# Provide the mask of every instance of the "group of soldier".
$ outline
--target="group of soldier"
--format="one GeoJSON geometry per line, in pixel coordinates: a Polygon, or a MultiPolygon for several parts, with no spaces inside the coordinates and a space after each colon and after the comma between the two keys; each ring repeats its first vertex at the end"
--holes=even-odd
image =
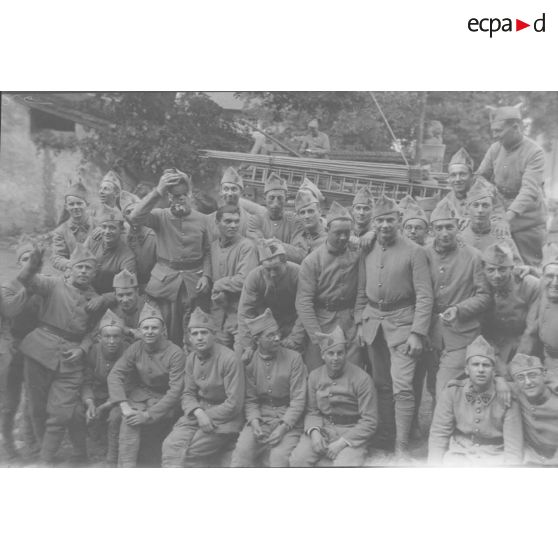
{"type": "Polygon", "coordinates": [[[17,248],[18,276],[2,286],[1,371],[3,445],[10,459],[20,459],[13,432],[16,410],[22,406],[22,428],[28,459],[53,465],[67,432],[76,463],[87,463],[88,445],[97,440],[105,450],[107,466],[162,465],[166,467],[203,466],[362,466],[372,452],[381,452],[394,464],[411,464],[410,441],[424,435],[417,414],[425,386],[433,402],[433,416],[428,435],[428,463],[458,465],[549,465],[558,463],[558,253],[552,227],[547,235],[543,183],[544,152],[522,132],[521,117],[516,107],[500,107],[490,117],[494,141],[475,173],[473,161],[463,147],[452,157],[448,169],[449,192],[443,197],[395,200],[383,194],[375,199],[367,187],[357,192],[349,209],[334,201],[322,216],[323,194],[308,178],[297,190],[294,213],[286,210],[287,183],[272,172],[265,183],[265,207],[243,198],[243,178],[231,167],[221,177],[222,206],[207,216],[192,207],[190,177],[174,168],[164,172],[156,188],[140,200],[122,189],[119,178],[111,171],[100,184],[98,209],[89,207],[86,189],[77,182],[65,193],[66,220],[54,231],[50,261],[57,274],[42,275],[43,248],[25,239],[17,248]]]}

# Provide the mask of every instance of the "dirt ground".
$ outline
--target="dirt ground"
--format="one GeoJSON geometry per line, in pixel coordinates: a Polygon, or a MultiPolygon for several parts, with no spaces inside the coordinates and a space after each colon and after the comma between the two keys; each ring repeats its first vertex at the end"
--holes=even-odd
{"type": "MultiPolygon", "coordinates": [[[[423,436],[418,440],[413,441],[411,448],[411,454],[417,466],[423,465],[426,457],[426,436],[431,418],[432,400],[425,388],[419,414],[419,423],[423,436]]],[[[10,241],[0,240],[0,282],[4,282],[13,278],[17,273],[17,265],[14,251],[10,241]]],[[[104,467],[103,445],[88,438],[89,467],[104,467]]],[[[77,466],[71,462],[71,445],[66,437],[59,454],[56,467],[72,467],[77,466]]],[[[372,450],[367,461],[366,466],[389,466],[393,464],[388,456],[380,450],[372,450]]],[[[0,467],[33,467],[37,465],[35,461],[28,459],[15,462],[8,460],[2,446],[0,444],[0,467]]],[[[16,418],[15,438],[17,447],[24,453],[24,445],[22,431],[22,416],[20,410],[16,418]]],[[[42,272],[49,274],[54,272],[47,263],[42,272]]]]}

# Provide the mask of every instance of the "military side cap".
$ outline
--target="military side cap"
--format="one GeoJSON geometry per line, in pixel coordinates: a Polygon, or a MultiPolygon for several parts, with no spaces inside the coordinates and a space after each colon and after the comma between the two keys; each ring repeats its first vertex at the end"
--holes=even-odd
{"type": "Polygon", "coordinates": [[[346,339],[343,332],[341,328],[337,325],[333,331],[329,333],[316,332],[315,336],[316,334],[321,351],[324,351],[338,345],[346,345],[346,339]]]}
{"type": "Polygon", "coordinates": [[[273,172],[268,177],[265,184],[264,189],[264,193],[274,190],[278,190],[286,192],[288,189],[286,181],[279,176],[273,172]]]}
{"type": "Polygon", "coordinates": [[[384,215],[392,213],[399,213],[399,208],[396,202],[392,199],[382,194],[375,204],[374,203],[373,216],[375,218],[384,215]]]}
{"type": "Polygon", "coordinates": [[[140,201],[139,197],[123,189],[120,195],[120,208],[123,213],[129,205],[134,204],[140,201]]]}
{"type": "Polygon", "coordinates": [[[221,185],[226,184],[231,184],[239,186],[240,188],[244,188],[244,185],[242,177],[239,174],[233,167],[228,167],[225,171],[221,180],[221,185]]]}
{"type": "Polygon", "coordinates": [[[95,220],[99,225],[106,222],[124,222],[124,218],[120,210],[116,207],[111,208],[104,204],[103,204],[99,213],[95,215],[95,220]]]}
{"type": "Polygon", "coordinates": [[[413,219],[420,219],[424,221],[427,227],[429,225],[429,221],[428,217],[423,209],[417,205],[409,205],[403,214],[402,221],[403,225],[407,221],[413,219]]]}
{"type": "Polygon", "coordinates": [[[555,243],[550,243],[543,246],[543,252],[542,269],[551,264],[558,264],[558,245],[555,243]]]}
{"type": "Polygon", "coordinates": [[[217,327],[213,318],[198,307],[192,312],[188,325],[188,329],[197,328],[203,328],[208,329],[214,332],[217,331],[217,327]]]}
{"type": "Polygon", "coordinates": [[[115,314],[112,310],[108,309],[107,310],[101,319],[99,325],[99,331],[105,327],[110,326],[118,327],[123,330],[124,328],[124,323],[120,317],[115,314]]]}
{"type": "Polygon", "coordinates": [[[71,255],[70,260],[70,265],[73,266],[80,262],[87,261],[92,261],[96,262],[96,258],[94,254],[81,243],[77,243],[71,255]]]}
{"type": "Polygon", "coordinates": [[[101,184],[106,182],[111,184],[114,186],[118,193],[121,191],[123,186],[122,181],[118,174],[114,170],[109,170],[101,180],[101,184]]]}
{"type": "Polygon", "coordinates": [[[65,193],[65,198],[71,196],[79,198],[87,202],[87,191],[84,185],[80,182],[75,182],[69,186],[65,193]]]}
{"type": "Polygon", "coordinates": [[[16,253],[17,261],[19,261],[24,254],[32,251],[35,247],[32,239],[28,235],[23,235],[19,240],[16,249],[16,253]]]}
{"type": "Polygon", "coordinates": [[[513,375],[531,370],[543,370],[543,366],[539,358],[535,356],[531,356],[520,353],[516,353],[514,357],[511,361],[509,365],[510,373],[513,375]]]}
{"type": "Polygon", "coordinates": [[[441,201],[441,197],[439,195],[435,195],[437,196],[421,198],[417,198],[416,203],[426,212],[432,212],[436,208],[437,204],[441,201]]]}
{"type": "Polygon", "coordinates": [[[325,200],[324,196],[319,188],[312,181],[305,177],[304,180],[300,186],[298,191],[305,190],[310,192],[315,198],[319,203],[325,200]]]}
{"type": "Polygon", "coordinates": [[[444,198],[438,203],[436,207],[432,212],[430,218],[431,223],[441,220],[448,220],[452,219],[457,220],[459,219],[457,212],[454,205],[448,198],[444,198]]]}
{"type": "Polygon", "coordinates": [[[512,267],[514,265],[513,258],[513,254],[509,246],[504,243],[494,243],[487,247],[482,254],[482,260],[487,264],[491,265],[512,267]]]}
{"type": "Polygon", "coordinates": [[[408,207],[413,206],[418,206],[417,202],[411,195],[407,194],[406,196],[399,201],[398,206],[401,214],[402,213],[403,214],[408,207]]]}
{"type": "Polygon", "coordinates": [[[448,165],[448,168],[453,165],[460,164],[468,167],[471,172],[474,166],[473,160],[466,150],[466,149],[462,147],[452,156],[448,165]]]}
{"type": "Polygon", "coordinates": [[[294,201],[295,209],[297,212],[306,207],[313,204],[317,206],[319,202],[313,194],[308,190],[304,189],[304,190],[300,189],[297,193],[294,201]]]}
{"type": "Polygon", "coordinates": [[[481,176],[477,176],[467,195],[467,203],[468,205],[474,202],[487,197],[493,198],[493,192],[491,183],[482,177],[481,176]]]}
{"type": "Polygon", "coordinates": [[[154,318],[159,319],[163,324],[165,323],[162,315],[158,307],[151,303],[146,302],[141,310],[138,322],[139,326],[144,320],[154,318]]]}
{"type": "Polygon", "coordinates": [[[558,242],[558,214],[552,218],[548,231],[547,238],[547,242],[558,242]]]}
{"type": "Polygon", "coordinates": [[[128,269],[124,269],[113,277],[113,288],[127,288],[138,287],[138,283],[137,279],[136,274],[131,272],[128,269]]]}
{"type": "Polygon", "coordinates": [[[466,360],[468,361],[471,357],[478,356],[482,356],[491,359],[494,364],[496,360],[494,348],[490,345],[482,335],[480,335],[466,348],[466,360]]]}
{"type": "Polygon", "coordinates": [[[252,336],[262,333],[268,330],[272,330],[274,331],[280,329],[270,309],[268,307],[264,312],[264,313],[252,319],[246,319],[246,324],[252,336]]]}
{"type": "Polygon", "coordinates": [[[488,107],[490,110],[490,118],[491,122],[503,121],[510,120],[521,120],[522,118],[520,108],[523,103],[519,103],[514,106],[488,107]]]}
{"type": "Polygon", "coordinates": [[[274,238],[270,239],[261,239],[257,244],[259,260],[261,262],[265,261],[279,255],[286,254],[283,244],[278,240],[274,238]]]}
{"type": "Polygon", "coordinates": [[[332,222],[336,220],[348,220],[353,221],[353,218],[349,210],[344,207],[337,202],[333,201],[328,212],[326,216],[326,221],[328,225],[332,222]]]}
{"type": "Polygon", "coordinates": [[[368,186],[364,186],[355,195],[352,204],[353,206],[358,205],[364,205],[372,207],[374,206],[374,200],[372,192],[368,186]]]}

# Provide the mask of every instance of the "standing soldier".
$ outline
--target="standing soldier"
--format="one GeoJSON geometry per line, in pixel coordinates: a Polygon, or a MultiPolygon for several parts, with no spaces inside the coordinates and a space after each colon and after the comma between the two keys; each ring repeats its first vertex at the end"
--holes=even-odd
{"type": "Polygon", "coordinates": [[[517,465],[521,463],[523,440],[521,416],[517,401],[513,400],[509,406],[496,396],[495,375],[495,355],[493,349],[481,335],[467,348],[465,371],[469,377],[464,380],[452,380],[442,392],[436,406],[430,432],[428,458],[429,463],[437,465],[471,466],[517,465]]]}
{"type": "Polygon", "coordinates": [[[93,221],[91,217],[88,213],[87,190],[80,182],[73,183],[65,194],[65,199],[64,212],[70,216],[53,231],[52,242],[52,254],[50,260],[51,265],[58,270],[64,272],[68,269],[70,256],[74,249],[77,243],[84,243],[89,234],[93,232],[93,221]]]}
{"type": "Polygon", "coordinates": [[[145,296],[139,294],[139,287],[136,275],[125,269],[114,277],[113,281],[114,293],[116,301],[116,305],[113,309],[115,313],[123,322],[123,331],[129,343],[142,338],[139,328],[139,321],[145,302],[145,296]]]}
{"type": "Polygon", "coordinates": [[[530,275],[520,277],[514,273],[513,255],[508,245],[502,243],[489,246],[482,254],[484,274],[489,286],[491,295],[491,304],[486,314],[483,325],[483,335],[495,349],[499,371],[504,376],[507,371],[507,365],[513,357],[524,336],[534,325],[538,308],[539,300],[540,284],[538,279],[530,275]]]}
{"type": "Polygon", "coordinates": [[[318,199],[306,188],[301,188],[297,193],[295,200],[295,209],[302,228],[298,230],[292,242],[298,252],[297,260],[301,261],[311,252],[323,243],[327,236],[320,213],[318,199]]]}
{"type": "Polygon", "coordinates": [[[139,324],[143,338],[130,346],[112,368],[108,376],[108,384],[109,396],[112,403],[119,404],[122,415],[119,438],[118,467],[136,467],[140,445],[145,433],[145,426],[159,423],[158,436],[161,442],[171,429],[174,422],[184,383],[184,374],[185,356],[183,350],[164,337],[164,321],[158,309],[146,303],[143,308],[139,324]]]}
{"type": "Polygon", "coordinates": [[[299,317],[310,339],[305,362],[310,371],[322,364],[318,340],[316,332],[330,332],[339,324],[347,336],[349,360],[356,364],[361,364],[361,350],[356,341],[356,328],[354,320],[354,308],[358,275],[359,251],[349,245],[349,240],[353,224],[351,213],[334,201],[327,216],[327,240],[304,259],[301,265],[296,300],[296,306],[299,317]]]}
{"type": "Polygon", "coordinates": [[[241,291],[249,272],[257,266],[256,250],[251,239],[241,237],[238,232],[240,219],[240,212],[237,206],[226,205],[219,208],[216,213],[216,220],[219,231],[219,237],[211,243],[211,258],[212,280],[213,284],[211,300],[211,313],[217,325],[217,335],[220,342],[232,349],[237,337],[238,323],[237,319],[238,305],[241,291]]]}
{"type": "Polygon", "coordinates": [[[266,309],[263,314],[247,321],[252,339],[257,349],[251,361],[246,367],[246,387],[245,406],[246,424],[239,437],[231,462],[231,467],[253,467],[260,460],[272,467],[288,467],[290,455],[297,444],[302,433],[302,420],[306,402],[307,371],[299,354],[280,346],[280,329],[270,310],[266,309]]]}
{"type": "Polygon", "coordinates": [[[188,176],[173,169],[164,173],[155,189],[137,204],[130,215],[130,221],[134,224],[144,224],[155,231],[157,242],[157,262],[151,273],[151,278],[145,290],[147,294],[155,299],[164,318],[169,338],[173,343],[181,345],[183,341],[183,323],[200,300],[202,295],[209,292],[209,283],[211,275],[211,265],[209,239],[206,216],[192,209],[190,203],[191,184],[188,176]],[[155,205],[168,193],[170,208],[155,208],[155,205]]]}
{"type": "Polygon", "coordinates": [[[355,318],[358,328],[357,334],[359,342],[367,345],[375,386],[378,393],[380,429],[379,441],[389,449],[393,432],[393,419],[395,418],[395,447],[398,458],[407,458],[409,439],[415,408],[413,380],[417,360],[423,349],[423,339],[429,331],[433,302],[432,284],[425,249],[400,235],[399,231],[401,219],[398,206],[392,199],[382,196],[377,202],[374,209],[374,221],[377,233],[377,239],[371,251],[360,259],[355,318]]]}
{"type": "Polygon", "coordinates": [[[527,265],[538,266],[542,259],[542,251],[546,230],[546,212],[543,188],[544,156],[543,150],[532,140],[523,135],[521,114],[518,105],[497,108],[491,112],[491,128],[494,142],[489,148],[477,171],[481,175],[494,184],[502,197],[505,210],[505,218],[509,224],[512,236],[518,248],[522,259],[527,265]]]}
{"type": "Polygon", "coordinates": [[[341,329],[338,325],[330,334],[317,334],[320,344],[324,364],[311,372],[308,381],[308,404],[304,424],[304,432],[290,459],[290,467],[310,467],[321,463],[336,466],[363,466],[367,453],[367,444],[375,432],[377,423],[377,402],[375,389],[369,375],[357,366],[347,361],[346,341],[341,329]]]}
{"type": "Polygon", "coordinates": [[[433,315],[429,337],[436,351],[439,364],[436,379],[436,392],[437,398],[448,382],[462,374],[464,369],[466,348],[480,333],[482,315],[489,305],[490,301],[488,286],[484,277],[480,252],[469,246],[459,246],[457,240],[459,216],[451,203],[446,197],[431,214],[431,223],[435,240],[426,250],[433,284],[434,300],[433,315]]]}
{"type": "Polygon", "coordinates": [[[313,118],[308,124],[309,133],[303,138],[299,151],[302,154],[307,157],[329,159],[330,145],[329,137],[324,133],[319,131],[319,125],[317,119],[313,118]]]}
{"type": "Polygon", "coordinates": [[[186,364],[185,383],[182,399],[183,416],[176,422],[172,431],[165,440],[163,446],[163,467],[198,466],[209,458],[222,457],[223,453],[232,447],[243,425],[244,373],[238,360],[230,349],[216,342],[216,326],[211,317],[198,308],[192,314],[188,327],[191,343],[193,350],[188,356],[186,364]]]}
{"type": "Polygon", "coordinates": [[[360,189],[354,196],[352,204],[352,213],[354,220],[354,225],[353,234],[359,239],[371,231],[373,231],[372,214],[374,203],[373,195],[369,187],[366,186],[360,189]]]}

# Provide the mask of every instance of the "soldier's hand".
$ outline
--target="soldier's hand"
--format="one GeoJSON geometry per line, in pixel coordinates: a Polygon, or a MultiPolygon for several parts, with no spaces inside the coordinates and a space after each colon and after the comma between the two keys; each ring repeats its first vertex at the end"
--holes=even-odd
{"type": "Polygon", "coordinates": [[[509,223],[515,218],[516,213],[510,210],[507,210],[505,214],[506,221],[509,223]]]}
{"type": "Polygon", "coordinates": [[[340,452],[342,450],[348,446],[344,439],[340,438],[334,442],[330,443],[327,448],[327,457],[332,460],[334,460],[340,452]]]}
{"type": "Polygon", "coordinates": [[[201,430],[206,433],[210,433],[214,431],[215,427],[212,422],[209,416],[203,410],[198,408],[194,413],[195,416],[198,422],[198,424],[201,430]]]}
{"type": "Polygon", "coordinates": [[[62,351],[62,356],[67,363],[74,364],[78,363],[81,359],[84,354],[83,348],[78,347],[73,349],[69,349],[63,352],[62,351]]]}
{"type": "Polygon", "coordinates": [[[26,266],[27,271],[32,275],[36,273],[41,269],[43,261],[44,248],[34,245],[34,247],[30,254],[30,256],[26,266]]]}
{"type": "Polygon", "coordinates": [[[418,358],[422,352],[423,348],[423,343],[421,337],[415,333],[411,333],[408,338],[406,344],[406,354],[412,358],[418,358]]]}
{"type": "Polygon", "coordinates": [[[88,423],[96,419],[97,417],[97,411],[93,400],[87,398],[86,403],[86,420],[88,423]]]}
{"type": "Polygon", "coordinates": [[[133,410],[130,414],[125,417],[126,423],[131,426],[139,426],[146,423],[149,419],[149,415],[145,411],[133,410]]]}
{"type": "Polygon", "coordinates": [[[97,416],[100,417],[111,409],[113,405],[111,401],[109,400],[102,404],[97,407],[96,412],[97,416]]]}
{"type": "Polygon", "coordinates": [[[255,351],[252,347],[247,347],[243,352],[241,358],[242,361],[245,365],[249,363],[252,359],[255,351]]]}
{"type": "Polygon", "coordinates": [[[95,313],[103,309],[106,304],[106,300],[100,295],[93,298],[86,304],[85,308],[86,312],[91,313],[95,313]]]}
{"type": "Polygon", "coordinates": [[[327,445],[324,438],[321,433],[317,430],[313,430],[311,433],[311,441],[313,450],[319,455],[323,455],[327,450],[327,445]]]}
{"type": "Polygon", "coordinates": [[[367,251],[371,249],[376,239],[376,232],[374,231],[369,231],[360,237],[360,241],[359,243],[362,250],[367,251]]]}
{"type": "Polygon", "coordinates": [[[168,169],[170,170],[165,170],[157,185],[156,190],[160,196],[165,196],[171,186],[178,184],[181,179],[180,175],[173,169],[168,169]]]}
{"type": "Polygon", "coordinates": [[[498,400],[506,406],[504,407],[510,407],[511,405],[512,391],[508,383],[500,376],[495,376],[495,387],[498,400]]]}
{"type": "Polygon", "coordinates": [[[518,279],[523,280],[526,276],[531,275],[538,278],[540,277],[538,270],[536,268],[526,265],[519,265],[514,267],[514,274],[518,279]]]}
{"type": "MultiPolygon", "coordinates": [[[[509,238],[510,234],[509,229],[509,225],[504,220],[499,220],[492,223],[492,230],[496,237],[500,240],[507,238],[509,238]]],[[[507,215],[506,218],[507,220],[507,215]]]]}
{"type": "Polygon", "coordinates": [[[280,341],[280,345],[285,348],[293,350],[298,350],[298,347],[296,343],[289,337],[286,338],[280,341]]]}
{"type": "Polygon", "coordinates": [[[250,424],[251,427],[256,440],[261,441],[264,437],[264,433],[262,428],[261,427],[260,420],[258,419],[253,419],[250,424]]]}
{"type": "Polygon", "coordinates": [[[440,316],[443,321],[447,324],[451,324],[452,323],[457,319],[458,315],[458,311],[457,307],[453,306],[450,307],[445,310],[440,316]]]}
{"type": "Polygon", "coordinates": [[[134,411],[134,410],[127,401],[124,401],[120,403],[120,407],[122,415],[125,418],[131,415],[134,411]]]}
{"type": "Polygon", "coordinates": [[[276,446],[282,439],[286,433],[289,429],[285,423],[280,423],[272,432],[268,438],[266,444],[272,447],[276,446]]]}
{"type": "Polygon", "coordinates": [[[208,277],[204,275],[198,281],[196,285],[196,291],[201,294],[209,291],[209,279],[208,277]]]}

